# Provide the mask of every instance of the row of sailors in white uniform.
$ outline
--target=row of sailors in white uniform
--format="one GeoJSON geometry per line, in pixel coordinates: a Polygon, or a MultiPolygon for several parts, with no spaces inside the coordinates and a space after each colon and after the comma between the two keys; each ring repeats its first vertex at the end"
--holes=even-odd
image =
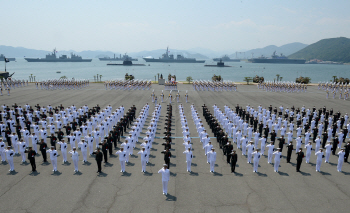
{"type": "MultiPolygon", "coordinates": [[[[79,142],[78,146],[81,150],[83,157],[83,162],[87,162],[87,157],[88,147],[90,156],[94,150],[93,144],[94,138],[90,134],[79,142]]],[[[128,151],[129,155],[133,155],[133,148],[135,148],[136,142],[138,138],[139,134],[135,134],[135,138],[132,133],[135,133],[134,128],[130,132],[129,137],[126,138],[124,143],[120,146],[124,147],[124,149],[128,151]]],[[[156,114],[153,118],[153,123],[155,127],[149,128],[150,133],[147,133],[147,136],[143,140],[148,142],[149,146],[145,145],[148,151],[152,148],[152,143],[154,139],[155,129],[156,131],[156,123],[159,118],[160,109],[157,117],[156,114]]],[[[133,127],[137,127],[138,129],[142,129],[144,123],[147,117],[148,113],[149,105],[147,105],[140,111],[140,119],[136,121],[133,127]]],[[[74,150],[76,150],[75,141],[70,144],[72,149],[68,153],[72,154],[72,158],[74,163],[75,169],[74,171],[78,171],[78,165],[76,160],[78,157],[78,152],[74,150]]],[[[56,144],[59,144],[63,159],[63,162],[67,162],[67,153],[68,145],[65,141],[61,141],[56,144]]],[[[55,150],[49,150],[46,152],[50,152],[50,159],[52,160],[54,171],[57,171],[57,159],[58,153],[53,158],[52,154],[58,152],[55,150]]],[[[20,148],[20,152],[22,156],[22,162],[26,161],[25,160],[25,150],[27,146],[26,143],[22,140],[18,144],[20,148]]],[[[0,138],[0,153],[3,161],[5,161],[5,157],[4,155],[6,151],[3,148],[5,145],[0,138]]],[[[100,144],[96,140],[96,148],[100,144]]],[[[129,156],[126,156],[127,161],[128,160],[129,156]]],[[[13,150],[13,156],[15,153],[13,150]]],[[[145,143],[141,145],[142,147],[145,143]]],[[[147,160],[148,163],[148,157],[147,160]]]]}
{"type": "MultiPolygon", "coordinates": [[[[248,151],[248,163],[251,163],[251,159],[254,148],[257,148],[260,141],[261,152],[260,152],[263,156],[265,152],[265,147],[268,148],[268,163],[271,163],[272,155],[276,155],[275,160],[275,169],[274,167],[275,172],[278,172],[279,161],[281,157],[280,151],[274,152],[274,146],[272,142],[266,146],[266,140],[265,136],[259,139],[259,133],[256,133],[254,139],[254,144],[252,141],[248,143],[250,139],[243,135],[242,139],[241,137],[242,135],[239,129],[236,135],[236,140],[232,140],[237,144],[237,148],[240,149],[240,145],[242,145],[242,155],[247,155],[247,149],[248,151]],[[277,164],[278,166],[276,166],[276,161],[278,161],[277,164]]],[[[312,145],[309,141],[309,135],[305,137],[306,159],[306,163],[308,163],[311,155],[312,145]]],[[[345,152],[343,150],[338,153],[339,154],[337,171],[341,171],[341,168],[343,164],[345,152]]],[[[322,149],[321,146],[321,140],[319,136],[315,141],[316,145],[315,150],[315,156],[319,156],[322,149]]],[[[325,162],[329,163],[330,152],[331,154],[332,145],[329,141],[325,147],[326,151],[326,158],[325,162]]],[[[300,135],[296,139],[296,147],[295,151],[298,152],[302,145],[302,139],[300,135]]],[[[320,166],[322,161],[319,161],[319,157],[317,157],[316,166],[316,171],[320,171],[320,166]]],[[[288,145],[292,140],[292,132],[289,132],[288,141],[288,145]]],[[[342,137],[338,144],[338,148],[345,149],[341,147],[342,137]]],[[[254,171],[258,171],[255,168],[254,171]]]]}
{"type": "MultiPolygon", "coordinates": [[[[108,116],[109,119],[105,119],[102,123],[97,125],[95,129],[93,130],[86,125],[81,126],[83,132],[80,131],[80,128],[78,128],[68,136],[65,136],[68,138],[71,145],[71,148],[75,147],[75,142],[80,142],[82,135],[87,141],[91,140],[92,134],[97,146],[99,139],[107,134],[112,128],[120,119],[122,114],[118,108],[115,113],[113,112],[111,116],[108,116]]],[[[33,140],[32,141],[33,149],[37,152],[37,144],[39,140],[39,135],[43,139],[46,144],[48,134],[46,129],[44,126],[40,131],[38,125],[32,123],[33,131],[32,135],[30,135],[26,127],[21,131],[25,142],[29,147],[29,139],[33,140]]],[[[16,144],[18,140],[18,136],[14,131],[11,136],[11,141],[14,145],[17,154],[18,150],[16,144]]],[[[46,127],[50,129],[50,134],[55,134],[55,130],[56,130],[55,126],[51,124],[46,127]]],[[[0,126],[1,130],[4,126],[0,126]]]]}
{"type": "MultiPolygon", "coordinates": [[[[45,119],[40,119],[39,123],[42,127],[46,129],[48,123],[50,126],[50,132],[54,132],[56,128],[57,129],[62,129],[62,127],[66,126],[75,119],[76,119],[81,115],[83,115],[88,112],[88,108],[86,105],[77,110],[74,105],[69,107],[65,110],[60,111],[60,113],[54,114],[54,117],[50,116],[45,119]]],[[[96,115],[91,117],[86,123],[88,129],[91,133],[92,128],[96,128],[98,123],[104,123],[104,119],[115,120],[119,120],[124,114],[124,106],[119,107],[116,111],[111,114],[113,108],[109,105],[106,109],[102,110],[96,115]]],[[[15,120],[14,110],[9,110],[11,118],[6,121],[10,126],[12,132],[16,131],[15,130],[15,120]]],[[[20,115],[18,118],[22,129],[24,129],[24,124],[25,120],[23,114],[23,108],[17,107],[18,111],[20,115]]],[[[28,110],[27,116],[28,120],[32,122],[34,117],[28,110]]],[[[49,104],[49,110],[46,110],[46,108],[41,108],[41,112],[45,113],[53,109],[49,104]]],[[[34,130],[39,131],[39,126],[33,123],[32,126],[34,130]]],[[[40,112],[36,110],[34,113],[38,118],[40,116],[40,112]]],[[[0,126],[1,129],[5,129],[6,125],[2,123],[0,126]]],[[[2,116],[6,116],[7,112],[2,112],[2,116]]],[[[4,104],[3,108],[5,109],[6,107],[4,104]]]]}
{"type": "MultiPolygon", "coordinates": [[[[150,125],[147,129],[148,129],[148,132],[146,132],[146,137],[142,138],[144,142],[140,145],[143,149],[136,154],[141,154],[141,160],[142,172],[146,172],[146,166],[149,161],[149,158],[150,152],[152,148],[152,144],[154,140],[161,110],[161,105],[157,105],[155,108],[154,112],[152,113],[152,117],[150,125]]],[[[129,139],[130,137],[124,140],[126,141],[121,145],[122,149],[116,152],[117,155],[119,155],[119,159],[121,166],[121,172],[125,172],[125,163],[130,161],[129,160],[129,155],[133,155],[133,147],[134,149],[136,144],[137,138],[135,134],[133,138],[129,139]],[[129,146],[130,139],[132,144],[130,145],[129,146]]],[[[144,124],[147,118],[147,116],[145,116],[139,121],[144,124]]],[[[147,106],[147,115],[148,115],[149,104],[148,106],[148,103],[145,107],[147,106]]],[[[135,132],[132,129],[130,136],[131,135],[135,132]]]]}
{"type": "MultiPolygon", "coordinates": [[[[239,130],[243,131],[243,134],[247,135],[251,138],[253,128],[245,121],[234,112],[232,112],[232,116],[228,116],[224,113],[214,104],[214,114],[225,130],[230,136],[235,134],[235,131],[239,130]],[[231,120],[230,117],[234,117],[231,120]]],[[[269,126],[269,133],[271,133],[273,129],[278,133],[278,131],[281,131],[281,135],[285,136],[288,127],[291,132],[295,131],[294,130],[294,123],[290,122],[286,119],[282,120],[281,116],[277,118],[277,122],[273,123],[275,119],[274,113],[268,121],[266,115],[263,120],[263,127],[269,126]]],[[[303,120],[303,125],[296,129],[297,137],[301,135],[307,120],[305,116],[303,120]]],[[[321,117],[321,122],[317,125],[318,131],[318,136],[321,136],[324,130],[324,125],[321,117]]],[[[338,127],[336,132],[340,135],[344,133],[339,132],[341,131],[340,125],[341,127],[341,121],[339,120],[336,122],[338,127]]],[[[332,135],[333,129],[330,124],[327,130],[329,138],[332,135]]],[[[311,130],[316,127],[315,124],[316,122],[314,118],[311,122],[311,130]]],[[[348,117],[346,114],[345,117],[344,123],[347,123],[348,117]]],[[[329,122],[331,123],[333,122],[333,118],[329,116],[329,122]]],[[[350,132],[350,124],[347,124],[347,128],[350,132]]],[[[310,130],[306,134],[311,135],[310,130]]],[[[231,112],[227,113],[230,114],[231,112]]]]}

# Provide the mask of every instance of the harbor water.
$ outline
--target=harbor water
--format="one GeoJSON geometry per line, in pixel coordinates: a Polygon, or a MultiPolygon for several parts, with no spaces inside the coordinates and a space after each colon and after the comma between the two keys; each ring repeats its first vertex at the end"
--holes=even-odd
{"type": "MultiPolygon", "coordinates": [[[[52,62],[28,62],[23,59],[16,59],[16,62],[13,61],[6,64],[7,70],[11,75],[14,71],[13,79],[23,79],[27,80],[31,74],[38,80],[57,79],[65,75],[69,79],[88,79],[94,82],[94,76],[98,75],[102,75],[101,80],[103,81],[119,79],[123,79],[126,73],[134,75],[135,79],[154,80],[158,73],[163,74],[163,78],[167,78],[168,74],[176,75],[178,81],[185,81],[186,77],[190,76],[195,80],[209,80],[214,74],[221,75],[224,80],[228,80],[236,82],[243,82],[245,77],[263,76],[266,81],[273,81],[278,73],[282,77],[282,81],[294,81],[298,76],[311,77],[311,83],[317,83],[321,81],[329,82],[335,76],[339,77],[350,78],[350,66],[346,65],[301,64],[265,64],[241,62],[225,62],[225,64],[233,67],[205,67],[204,64],[217,64],[213,60],[208,60],[204,63],[148,63],[141,59],[136,63],[141,63],[147,66],[107,66],[108,61],[101,61],[94,59],[90,62],[81,63],[77,62],[58,63],[52,62]]],[[[0,70],[4,70],[5,63],[0,61],[0,70]]],[[[111,63],[123,63],[121,61],[111,63]]]]}

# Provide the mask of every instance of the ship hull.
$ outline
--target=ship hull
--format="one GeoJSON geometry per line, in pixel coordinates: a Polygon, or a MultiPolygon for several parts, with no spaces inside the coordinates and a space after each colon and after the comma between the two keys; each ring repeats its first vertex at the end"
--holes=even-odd
{"type": "MultiPolygon", "coordinates": [[[[13,58],[6,58],[7,59],[10,61],[15,61],[17,59],[13,58]]],[[[4,57],[0,58],[0,61],[4,61],[5,58],[2,58],[4,57]]]]}
{"type": "Polygon", "coordinates": [[[306,60],[296,59],[249,59],[248,61],[252,63],[267,63],[284,64],[305,64],[306,60]]]}
{"type": "MultiPolygon", "coordinates": [[[[233,59],[225,60],[221,59],[221,61],[226,62],[239,62],[242,60],[238,59],[233,59]]],[[[220,61],[220,58],[216,59],[213,59],[213,61],[220,61]]]]}
{"type": "Polygon", "coordinates": [[[153,59],[143,58],[146,62],[153,62],[168,63],[203,63],[206,61],[204,60],[174,60],[176,59],[172,60],[157,59],[153,59]]]}
{"type": "MultiPolygon", "coordinates": [[[[103,58],[99,58],[100,61],[124,61],[124,59],[123,59],[117,58],[119,59],[115,58],[109,58],[111,59],[103,58]]],[[[138,61],[138,59],[131,59],[131,61],[138,61]]]]}
{"type": "Polygon", "coordinates": [[[48,59],[44,59],[36,58],[38,59],[30,58],[26,58],[24,59],[28,62],[90,62],[93,60],[91,59],[83,59],[79,60],[65,59],[51,59],[53,60],[48,59]]]}

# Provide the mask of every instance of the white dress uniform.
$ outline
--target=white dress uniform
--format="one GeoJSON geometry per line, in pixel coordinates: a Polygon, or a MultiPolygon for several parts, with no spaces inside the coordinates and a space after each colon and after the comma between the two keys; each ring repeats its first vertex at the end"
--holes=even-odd
{"type": "Polygon", "coordinates": [[[322,163],[322,158],[324,157],[324,153],[322,151],[318,151],[314,154],[317,156],[316,165],[316,172],[320,172],[320,167],[322,163]]]}
{"type": "Polygon", "coordinates": [[[81,150],[83,157],[83,162],[86,162],[87,160],[87,150],[88,144],[84,141],[82,141],[78,143],[78,145],[81,149],[81,150]]]}
{"type": "Polygon", "coordinates": [[[310,158],[312,149],[312,144],[307,144],[306,146],[305,144],[306,152],[306,163],[309,163],[310,158]]]}
{"type": "Polygon", "coordinates": [[[5,148],[6,147],[4,142],[3,142],[1,138],[0,145],[0,153],[2,162],[5,162],[6,161],[5,148]]]}
{"type": "Polygon", "coordinates": [[[275,155],[274,162],[274,171],[277,172],[278,172],[279,167],[280,163],[280,161],[282,153],[278,151],[274,152],[273,155],[275,155]]]}
{"type": "Polygon", "coordinates": [[[116,155],[119,155],[119,159],[121,167],[121,172],[125,172],[125,163],[127,155],[128,155],[126,151],[122,151],[120,150],[116,152],[116,155]]]}
{"type": "Polygon", "coordinates": [[[188,172],[191,172],[191,165],[193,156],[192,151],[187,150],[182,153],[186,154],[187,169],[188,172]]]}
{"type": "Polygon", "coordinates": [[[140,150],[142,151],[140,151],[136,154],[140,154],[141,156],[141,160],[142,172],[146,172],[146,161],[148,154],[146,150],[144,151],[140,150]]]}
{"type": "Polygon", "coordinates": [[[11,150],[5,150],[7,160],[10,166],[10,171],[9,169],[10,173],[12,171],[14,171],[14,166],[13,157],[15,153],[14,151],[10,149],[11,150]]]}
{"type": "Polygon", "coordinates": [[[274,145],[273,144],[269,144],[266,146],[268,149],[268,163],[271,164],[272,160],[273,153],[274,149],[274,145]]]}
{"type": "Polygon", "coordinates": [[[339,152],[338,151],[338,156],[339,156],[338,160],[337,171],[340,172],[341,172],[344,161],[345,151],[343,150],[339,152]]]}
{"type": "Polygon", "coordinates": [[[17,145],[18,143],[20,153],[21,153],[22,158],[22,162],[25,162],[26,160],[25,150],[26,148],[26,142],[18,142],[17,145]]]}
{"type": "Polygon", "coordinates": [[[130,142],[126,140],[125,142],[121,144],[121,147],[123,147],[124,151],[127,154],[125,160],[127,162],[129,162],[129,157],[131,146],[133,146],[129,143],[130,142]]]}
{"type": "Polygon", "coordinates": [[[36,152],[37,152],[38,137],[36,134],[34,135],[28,136],[31,138],[33,150],[36,152]]]}
{"type": "Polygon", "coordinates": [[[256,151],[252,153],[254,156],[253,162],[254,162],[253,168],[253,172],[257,172],[258,170],[259,161],[261,157],[262,154],[260,152],[256,151]]]}
{"type": "Polygon", "coordinates": [[[329,158],[331,153],[332,148],[332,144],[329,143],[325,145],[325,151],[326,149],[325,154],[326,154],[325,158],[325,162],[328,163],[329,162],[329,158]]]}
{"type": "Polygon", "coordinates": [[[162,182],[163,190],[163,194],[167,195],[168,187],[168,183],[170,179],[170,170],[168,169],[163,167],[163,168],[158,171],[158,173],[162,173],[162,182]]]}
{"type": "Polygon", "coordinates": [[[63,159],[63,163],[67,162],[67,143],[65,142],[57,142],[57,145],[58,143],[61,147],[61,151],[63,159]]]}
{"type": "Polygon", "coordinates": [[[56,150],[48,150],[45,152],[50,153],[50,159],[53,166],[53,171],[56,172],[57,170],[57,156],[58,154],[56,150]]]}
{"type": "Polygon", "coordinates": [[[89,136],[85,136],[85,140],[88,144],[89,149],[89,153],[91,156],[94,150],[93,145],[94,138],[89,136]]]}
{"type": "Polygon", "coordinates": [[[210,172],[214,172],[215,165],[216,159],[216,154],[217,154],[216,152],[212,150],[213,151],[208,152],[209,158],[210,168],[210,172]]]}
{"type": "Polygon", "coordinates": [[[254,144],[250,144],[250,142],[247,146],[248,152],[247,163],[251,163],[252,154],[254,150],[254,144]]]}
{"type": "Polygon", "coordinates": [[[78,166],[79,159],[79,155],[77,151],[72,150],[68,152],[72,155],[72,157],[71,155],[74,166],[74,171],[77,172],[79,171],[78,166]]]}

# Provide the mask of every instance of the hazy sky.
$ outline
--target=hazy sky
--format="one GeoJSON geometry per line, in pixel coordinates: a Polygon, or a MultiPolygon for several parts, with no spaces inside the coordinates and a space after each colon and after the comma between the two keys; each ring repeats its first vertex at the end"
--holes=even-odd
{"type": "Polygon", "coordinates": [[[170,48],[179,49],[204,48],[217,51],[236,50],[258,48],[273,44],[278,46],[293,42],[299,42],[310,44],[324,38],[339,37],[350,37],[350,0],[315,1],[303,0],[244,0],[240,1],[232,0],[223,1],[217,0],[141,0],[137,1],[129,0],[118,1],[114,0],[85,0],[53,1],[15,0],[13,1],[1,1],[0,20],[0,45],[17,46],[51,51],[55,47],[59,50],[106,50],[122,52],[133,52],[145,50],[163,49],[169,44],[170,48]]]}

